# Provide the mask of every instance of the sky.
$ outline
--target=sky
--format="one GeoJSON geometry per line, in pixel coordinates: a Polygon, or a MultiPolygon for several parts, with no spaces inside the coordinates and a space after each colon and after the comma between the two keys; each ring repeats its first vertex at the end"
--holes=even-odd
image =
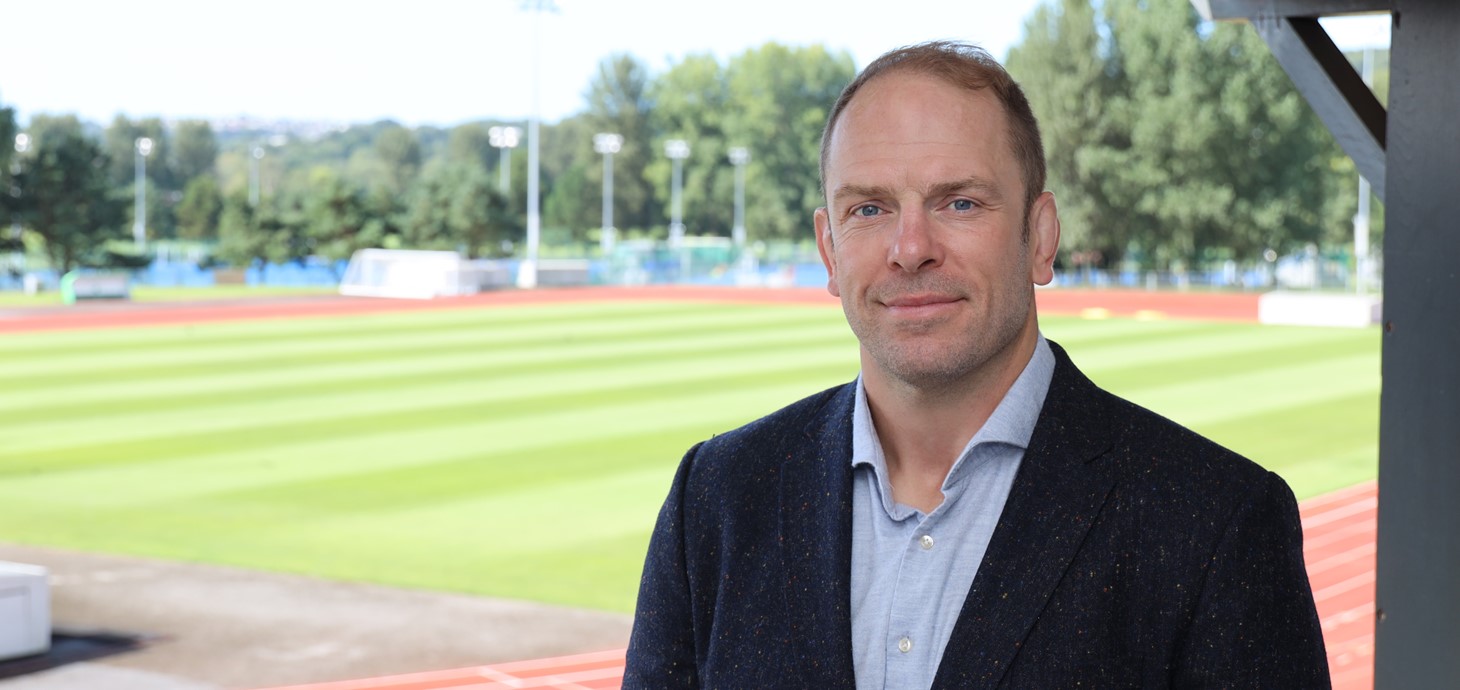
{"type": "MultiPolygon", "coordinates": [[[[767,42],[849,51],[859,68],[888,49],[925,40],[950,38],[978,43],[1002,60],[1022,35],[1024,21],[1041,0],[718,0],[556,0],[556,13],[523,11],[523,0],[412,0],[398,3],[340,2],[333,0],[253,0],[241,3],[171,0],[30,0],[4,8],[5,32],[0,44],[0,105],[14,107],[23,124],[35,113],[70,114],[104,125],[115,116],[213,119],[234,117],[349,122],[392,119],[404,124],[448,126],[480,119],[527,119],[535,110],[545,121],[554,122],[584,109],[583,94],[603,58],[616,53],[633,53],[656,72],[691,53],[711,53],[723,60],[767,42]],[[534,35],[540,37],[539,89],[534,99],[534,35]]],[[[1372,18],[1324,22],[1342,48],[1388,43],[1388,20],[1372,18]]]]}

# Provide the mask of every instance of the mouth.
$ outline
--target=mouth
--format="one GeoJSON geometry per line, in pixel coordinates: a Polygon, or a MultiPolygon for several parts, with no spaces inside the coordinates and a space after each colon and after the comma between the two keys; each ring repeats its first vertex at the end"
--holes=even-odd
{"type": "Polygon", "coordinates": [[[917,318],[936,315],[944,311],[954,308],[963,298],[951,295],[926,293],[922,294],[901,295],[885,300],[881,303],[895,315],[917,318]]]}

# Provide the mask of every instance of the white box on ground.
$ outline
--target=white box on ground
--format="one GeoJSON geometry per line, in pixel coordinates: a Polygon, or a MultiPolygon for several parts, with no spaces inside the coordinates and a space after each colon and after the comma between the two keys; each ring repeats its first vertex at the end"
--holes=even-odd
{"type": "Polygon", "coordinates": [[[1259,322],[1266,324],[1324,326],[1362,328],[1381,322],[1382,316],[1382,297],[1370,295],[1352,295],[1277,291],[1261,295],[1259,299],[1259,322]]]}
{"type": "Polygon", "coordinates": [[[46,568],[28,564],[0,561],[0,661],[43,653],[50,649],[51,630],[49,588],[46,568]]]}

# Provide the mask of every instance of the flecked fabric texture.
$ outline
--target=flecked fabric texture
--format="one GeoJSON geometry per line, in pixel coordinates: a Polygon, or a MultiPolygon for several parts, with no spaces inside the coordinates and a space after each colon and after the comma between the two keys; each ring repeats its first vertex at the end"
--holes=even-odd
{"type": "MultiPolygon", "coordinates": [[[[1178,687],[1328,688],[1326,656],[1302,557],[1302,536],[1295,498],[1279,477],[1180,426],[1097,388],[1077,370],[1063,349],[1051,342],[1057,361],[1051,387],[1019,473],[934,677],[933,688],[1178,687]]],[[[689,450],[680,466],[650,542],[627,661],[623,688],[854,688],[850,632],[851,414],[854,388],[850,383],[818,394],[689,450]]]]}

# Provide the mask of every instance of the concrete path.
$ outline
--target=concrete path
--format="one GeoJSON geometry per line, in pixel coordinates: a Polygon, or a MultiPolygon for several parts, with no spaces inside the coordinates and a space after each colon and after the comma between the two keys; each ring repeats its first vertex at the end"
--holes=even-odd
{"type": "Polygon", "coordinates": [[[143,634],[155,638],[140,650],[1,681],[0,690],[237,690],[419,672],[619,648],[627,645],[631,616],[554,607],[539,604],[348,583],[222,567],[0,544],[0,559],[42,565],[51,570],[53,627],[69,631],[96,630],[143,634]]]}

